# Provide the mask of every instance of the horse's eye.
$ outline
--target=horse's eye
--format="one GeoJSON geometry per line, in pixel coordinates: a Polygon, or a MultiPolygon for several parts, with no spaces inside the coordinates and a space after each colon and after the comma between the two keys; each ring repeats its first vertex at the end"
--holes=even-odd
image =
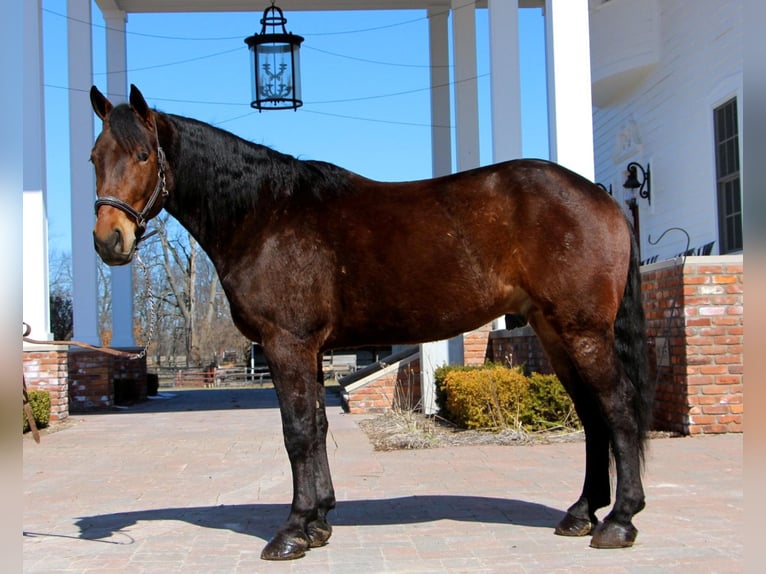
{"type": "Polygon", "coordinates": [[[141,151],[137,153],[137,160],[142,163],[147,161],[149,158],[149,153],[145,151],[141,151]]]}

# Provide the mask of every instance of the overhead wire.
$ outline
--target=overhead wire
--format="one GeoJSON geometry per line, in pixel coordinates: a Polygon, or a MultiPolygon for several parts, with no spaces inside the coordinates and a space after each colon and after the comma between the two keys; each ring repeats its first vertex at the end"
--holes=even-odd
{"type": "Polygon", "coordinates": [[[110,72],[94,72],[94,75],[103,75],[119,73],[128,73],[174,66],[203,60],[213,58],[219,56],[241,51],[243,49],[239,47],[213,53],[176,61],[158,64],[125,69],[126,70],[117,70],[110,72]]]}
{"type": "MultiPolygon", "coordinates": [[[[442,16],[449,13],[471,7],[476,7],[476,0],[469,0],[465,3],[453,8],[449,8],[424,16],[395,23],[366,28],[338,31],[331,31],[302,33],[303,36],[321,36],[346,35],[360,33],[365,33],[407,25],[425,20],[433,16],[442,16]]],[[[145,33],[112,28],[108,26],[90,22],[69,16],[48,8],[42,7],[41,11],[69,20],[89,25],[107,30],[123,32],[127,35],[132,35],[162,39],[184,41],[217,41],[241,39],[241,35],[235,36],[209,37],[185,37],[145,33]]]]}
{"type": "MultiPolygon", "coordinates": [[[[472,81],[491,75],[487,73],[440,85],[397,92],[352,98],[306,102],[306,105],[315,105],[348,103],[393,97],[428,91],[438,88],[451,86],[466,81],[472,81]]],[[[331,56],[380,65],[417,68],[452,68],[451,65],[439,66],[385,62],[341,54],[305,45],[304,48],[331,56]]],[[[211,37],[182,37],[144,33],[131,30],[118,30],[128,35],[178,41],[219,41],[240,40],[241,36],[211,37]]],[[[371,32],[410,24],[428,19],[429,15],[396,23],[360,29],[334,32],[304,33],[303,36],[324,36],[371,32]]],[[[316,114],[370,122],[412,126],[452,128],[454,126],[434,126],[433,124],[384,120],[304,109],[304,111],[316,114]]],[[[198,61],[238,51],[240,47],[177,61],[117,71],[121,73],[143,71],[198,61]]],[[[243,102],[222,102],[169,98],[154,97],[153,100],[166,102],[202,105],[242,106],[243,102]]],[[[107,30],[113,29],[108,26],[75,18],[44,7],[40,10],[56,16],[107,30]]],[[[45,87],[75,91],[85,91],[79,89],[45,83],[45,87]]],[[[246,117],[254,113],[250,113],[219,121],[216,125],[225,123],[246,117]]],[[[453,9],[458,10],[475,5],[473,0],[453,9]]],[[[109,72],[96,72],[95,75],[104,75],[109,72]]],[[[449,8],[440,14],[449,13],[449,8]]]]}

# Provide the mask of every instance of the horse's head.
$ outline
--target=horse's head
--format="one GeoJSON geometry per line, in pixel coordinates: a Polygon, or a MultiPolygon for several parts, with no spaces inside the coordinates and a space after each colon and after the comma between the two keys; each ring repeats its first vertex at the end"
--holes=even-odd
{"type": "Polygon", "coordinates": [[[167,191],[165,181],[165,157],[158,138],[156,112],[150,109],[139,90],[131,84],[129,104],[114,106],[94,85],[91,89],[90,96],[94,112],[103,120],[103,128],[95,143],[90,158],[95,167],[97,200],[95,206],[97,219],[93,233],[95,249],[107,265],[122,265],[130,262],[148,221],[160,212],[167,191]]]}

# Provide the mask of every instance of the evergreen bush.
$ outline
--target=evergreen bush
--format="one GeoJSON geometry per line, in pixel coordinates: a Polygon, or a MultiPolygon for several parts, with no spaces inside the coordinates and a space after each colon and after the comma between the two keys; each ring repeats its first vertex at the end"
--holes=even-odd
{"type": "Polygon", "coordinates": [[[572,402],[556,376],[533,373],[528,377],[518,368],[510,368],[497,364],[488,364],[480,367],[448,366],[438,369],[435,374],[437,403],[440,408],[440,415],[461,427],[471,429],[493,429],[512,428],[516,430],[533,431],[550,429],[556,427],[579,428],[580,424],[575,414],[572,402]]]}
{"type": "MultiPolygon", "coordinates": [[[[41,390],[32,390],[27,393],[34,420],[38,429],[48,426],[50,417],[51,400],[48,392],[41,390]]],[[[26,415],[22,410],[23,424],[23,432],[28,432],[30,429],[26,415]]]]}

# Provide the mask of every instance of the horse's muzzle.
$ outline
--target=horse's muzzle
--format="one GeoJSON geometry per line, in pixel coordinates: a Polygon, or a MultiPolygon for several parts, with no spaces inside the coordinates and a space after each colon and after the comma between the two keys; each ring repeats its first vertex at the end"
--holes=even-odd
{"type": "Polygon", "coordinates": [[[135,240],[126,250],[125,239],[119,228],[115,228],[106,238],[101,238],[94,232],[94,246],[96,251],[104,263],[110,266],[118,266],[130,263],[135,253],[135,240]]]}

